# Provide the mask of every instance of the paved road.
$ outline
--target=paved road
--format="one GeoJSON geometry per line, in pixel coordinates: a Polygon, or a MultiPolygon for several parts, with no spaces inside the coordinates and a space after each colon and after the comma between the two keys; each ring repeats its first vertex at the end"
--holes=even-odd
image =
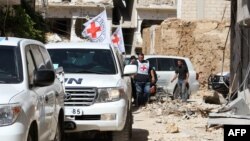
{"type": "MultiPolygon", "coordinates": [[[[133,109],[134,117],[134,122],[132,132],[132,141],[148,141],[149,132],[146,128],[148,127],[143,126],[141,125],[146,125],[144,123],[143,117],[138,117],[138,113],[137,108],[135,108],[133,109]],[[138,125],[136,124],[141,123],[143,124],[138,126],[138,125]]],[[[111,141],[110,137],[110,133],[104,132],[106,133],[94,132],[96,133],[90,132],[81,132],[83,133],[74,134],[70,134],[68,135],[66,140],[64,141],[111,141]]]]}
{"type": "MultiPolygon", "coordinates": [[[[69,135],[65,141],[110,141],[112,140],[108,138],[107,135],[103,134],[102,135],[97,133],[94,137],[94,134],[93,136],[87,133],[83,133],[82,135],[80,134],[73,134],[69,135]],[[106,135],[106,139],[105,137],[106,135]]],[[[133,134],[132,137],[132,141],[148,141],[148,137],[149,133],[147,130],[143,129],[136,129],[138,128],[134,129],[133,127],[132,134],[133,134]]]]}

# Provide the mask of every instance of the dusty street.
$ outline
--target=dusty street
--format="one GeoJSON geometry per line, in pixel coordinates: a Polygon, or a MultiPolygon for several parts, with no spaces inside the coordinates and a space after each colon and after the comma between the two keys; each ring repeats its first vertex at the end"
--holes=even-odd
{"type": "MultiPolygon", "coordinates": [[[[203,92],[199,92],[196,96],[191,97],[187,103],[183,103],[179,101],[168,99],[164,102],[154,102],[149,104],[145,107],[138,109],[134,109],[133,114],[134,116],[133,133],[132,141],[184,141],[223,141],[223,128],[215,128],[213,127],[207,128],[207,117],[209,112],[217,109],[221,105],[208,104],[204,103],[200,94],[203,92]]],[[[74,136],[70,136],[70,138],[66,141],[76,141],[80,140],[95,141],[109,141],[109,139],[102,139],[99,134],[94,138],[79,137],[74,136]]]]}

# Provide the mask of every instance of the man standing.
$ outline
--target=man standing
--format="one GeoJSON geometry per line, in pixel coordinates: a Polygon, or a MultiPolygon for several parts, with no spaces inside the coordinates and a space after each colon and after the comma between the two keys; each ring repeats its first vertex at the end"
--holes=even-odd
{"type": "Polygon", "coordinates": [[[188,84],[189,73],[187,67],[183,64],[183,60],[178,60],[177,63],[178,66],[175,71],[175,75],[173,79],[171,80],[171,84],[178,76],[178,80],[177,82],[180,94],[182,101],[186,102],[188,97],[188,95],[186,87],[188,84]]]}
{"type": "MultiPolygon", "coordinates": [[[[132,104],[136,104],[137,98],[136,92],[136,88],[134,78],[134,76],[131,76],[132,88],[132,94],[133,100],[132,104]]],[[[129,64],[135,64],[136,62],[136,58],[133,54],[130,58],[130,60],[129,64]]]]}
{"type": "Polygon", "coordinates": [[[150,67],[149,61],[145,60],[144,59],[144,55],[145,54],[141,53],[138,55],[138,59],[135,63],[136,66],[137,64],[137,73],[134,77],[134,78],[136,89],[137,102],[136,104],[137,106],[144,105],[147,103],[150,95],[150,82],[154,83],[155,82],[155,78],[154,73],[151,66],[150,67]],[[150,73],[151,75],[153,77],[150,77],[150,73]]]}

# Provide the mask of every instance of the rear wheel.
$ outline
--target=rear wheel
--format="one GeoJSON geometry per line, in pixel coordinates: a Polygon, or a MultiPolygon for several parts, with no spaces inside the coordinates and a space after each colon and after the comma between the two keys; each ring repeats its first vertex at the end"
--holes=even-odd
{"type": "Polygon", "coordinates": [[[116,131],[112,133],[112,140],[115,141],[130,141],[132,136],[132,114],[130,110],[127,114],[126,122],[124,127],[122,131],[116,131]]]}

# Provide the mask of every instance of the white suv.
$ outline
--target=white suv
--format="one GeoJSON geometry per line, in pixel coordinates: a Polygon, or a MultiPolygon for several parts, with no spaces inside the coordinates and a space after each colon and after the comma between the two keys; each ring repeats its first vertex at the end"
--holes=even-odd
{"type": "Polygon", "coordinates": [[[64,109],[64,105],[63,101],[64,97],[64,89],[59,79],[55,79],[55,73],[49,54],[42,43],[34,40],[9,37],[10,38],[0,37],[0,141],[47,141],[51,140],[56,141],[61,141],[63,133],[64,109]]]}
{"type": "Polygon", "coordinates": [[[128,65],[124,67],[122,54],[118,52],[117,48],[112,47],[108,44],[81,42],[62,42],[60,43],[51,43],[46,45],[52,59],[54,66],[63,67],[65,74],[65,87],[66,91],[65,104],[65,126],[66,132],[77,132],[94,130],[103,131],[113,131],[112,134],[113,141],[127,141],[131,139],[132,126],[131,103],[132,88],[131,83],[131,78],[127,75],[136,73],[136,65],[128,65]]]}
{"type": "Polygon", "coordinates": [[[177,66],[177,60],[183,60],[184,64],[188,69],[189,73],[189,86],[190,84],[189,94],[197,92],[199,88],[198,75],[194,69],[192,64],[189,58],[177,56],[173,56],[155,55],[146,55],[145,54],[144,59],[148,60],[153,67],[155,67],[156,72],[158,77],[158,81],[157,83],[158,87],[162,87],[166,93],[173,95],[176,90],[177,86],[177,78],[172,84],[171,82],[171,78],[172,80],[175,74],[175,69],[177,66]]]}

